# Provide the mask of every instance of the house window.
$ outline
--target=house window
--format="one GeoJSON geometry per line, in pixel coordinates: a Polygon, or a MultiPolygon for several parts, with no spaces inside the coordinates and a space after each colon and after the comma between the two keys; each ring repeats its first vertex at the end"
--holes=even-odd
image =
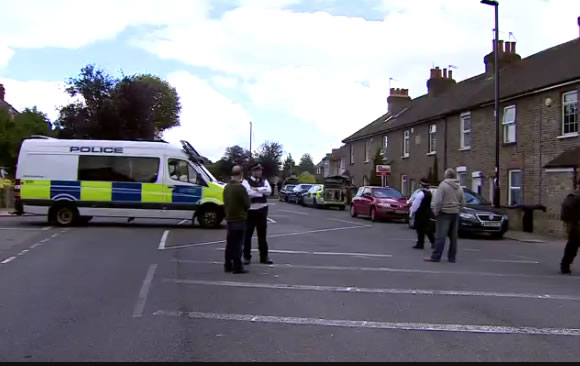
{"type": "Polygon", "coordinates": [[[467,186],[467,173],[465,172],[460,172],[457,174],[458,176],[459,183],[461,187],[466,188],[467,186]]]}
{"type": "Polygon", "coordinates": [[[365,160],[364,158],[365,163],[368,163],[369,161],[369,145],[370,145],[368,141],[365,141],[364,146],[365,156],[365,160]]]}
{"type": "Polygon", "coordinates": [[[405,157],[405,158],[410,156],[410,130],[405,130],[407,131],[404,131],[403,151],[403,157],[405,157]]]}
{"type": "Polygon", "coordinates": [[[521,170],[509,170],[509,205],[512,206],[518,205],[522,203],[522,196],[521,192],[522,186],[522,175],[521,170]]]}
{"type": "Polygon", "coordinates": [[[363,176],[363,186],[368,186],[369,182],[367,176],[363,176]]]}
{"type": "Polygon", "coordinates": [[[461,149],[470,149],[471,147],[471,114],[468,113],[461,116],[461,149]]]}
{"type": "Polygon", "coordinates": [[[416,191],[417,187],[417,182],[413,179],[411,179],[410,182],[410,192],[412,193],[416,191]]]}
{"type": "Polygon", "coordinates": [[[563,94],[563,123],[562,127],[563,135],[573,134],[577,134],[579,131],[578,104],[578,91],[574,91],[563,94]]]}
{"type": "Polygon", "coordinates": [[[434,124],[429,126],[428,141],[428,153],[433,154],[436,152],[436,148],[437,138],[436,134],[437,132],[437,126],[438,125],[434,124]]]}
{"type": "Polygon", "coordinates": [[[340,162],[340,166],[341,174],[345,169],[345,159],[341,159],[340,162]]]}
{"type": "Polygon", "coordinates": [[[354,145],[351,145],[350,148],[350,163],[351,165],[355,163],[355,156],[354,145]]]}
{"type": "Polygon", "coordinates": [[[408,188],[407,190],[408,182],[408,177],[405,175],[401,175],[401,192],[403,196],[407,196],[407,194],[408,188]]]}
{"type": "Polygon", "coordinates": [[[509,106],[504,109],[503,120],[503,127],[504,143],[516,143],[516,106],[509,106]]]}
{"type": "Polygon", "coordinates": [[[383,157],[386,161],[388,158],[388,151],[389,143],[388,136],[384,136],[383,143],[383,148],[384,154],[383,152],[383,157]]]}

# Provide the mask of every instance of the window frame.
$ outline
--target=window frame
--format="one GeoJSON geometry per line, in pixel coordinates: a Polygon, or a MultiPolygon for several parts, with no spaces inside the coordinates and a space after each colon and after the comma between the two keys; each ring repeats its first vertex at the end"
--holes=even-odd
{"type": "Polygon", "coordinates": [[[160,170],[161,158],[157,157],[143,156],[126,156],[104,155],[79,155],[77,163],[77,179],[80,181],[99,182],[134,183],[158,183],[160,176],[160,170]],[[89,170],[81,166],[84,159],[101,159],[108,164],[105,169],[110,169],[111,178],[108,179],[93,179],[90,177],[84,175],[88,173],[81,173],[82,170],[89,170]],[[135,160],[139,160],[143,161],[150,160],[151,162],[155,162],[156,172],[152,179],[148,181],[134,179],[134,177],[130,176],[133,171],[133,165],[135,160]],[[125,176],[130,179],[119,180],[121,179],[114,180],[112,177],[114,176],[116,164],[122,161],[130,168],[129,171],[130,175],[125,176]]]}
{"type": "Polygon", "coordinates": [[[561,130],[562,136],[573,136],[578,135],[580,128],[579,111],[578,113],[579,102],[578,98],[579,94],[577,90],[572,90],[562,94],[562,115],[561,130]],[[567,105],[571,105],[576,104],[576,119],[575,123],[576,127],[576,131],[572,132],[566,132],[566,109],[567,105]],[[576,102],[570,102],[566,103],[565,98],[572,95],[576,95],[576,102]]]}
{"type": "Polygon", "coordinates": [[[389,145],[389,139],[388,135],[385,135],[383,138],[383,150],[384,152],[383,157],[384,159],[388,159],[389,145]]]}
{"type": "Polygon", "coordinates": [[[364,161],[365,163],[369,163],[370,161],[370,151],[369,153],[370,147],[370,142],[367,140],[365,140],[364,145],[364,152],[365,156],[364,157],[364,161]]]}
{"type": "Polygon", "coordinates": [[[195,169],[189,161],[179,158],[168,157],[167,160],[167,171],[169,180],[177,183],[184,184],[188,184],[200,186],[208,186],[204,179],[202,174],[195,169]],[[171,161],[176,161],[185,163],[187,167],[187,182],[177,179],[172,178],[171,174],[169,170],[170,165],[171,161]],[[195,182],[191,182],[190,175],[191,171],[195,172],[196,176],[195,182]]]}
{"type": "Polygon", "coordinates": [[[409,182],[408,176],[403,174],[402,173],[400,182],[401,184],[400,191],[404,198],[405,197],[407,196],[407,186],[409,182]]]}
{"type": "Polygon", "coordinates": [[[473,130],[472,125],[472,121],[471,114],[472,113],[468,112],[467,113],[463,113],[460,118],[460,150],[470,150],[472,141],[471,140],[473,130]],[[469,133],[470,140],[469,146],[465,144],[465,135],[469,133]],[[465,119],[469,119],[470,123],[470,127],[468,131],[465,128],[465,119]]]}
{"type": "Polygon", "coordinates": [[[503,141],[504,144],[512,144],[517,143],[517,105],[511,105],[504,107],[502,119],[503,141]],[[512,109],[514,110],[514,117],[512,121],[506,121],[507,112],[512,109]],[[510,126],[514,128],[514,141],[508,141],[509,134],[509,130],[510,126]]]}
{"type": "Polygon", "coordinates": [[[355,163],[355,153],[354,144],[351,144],[350,147],[350,165],[354,165],[355,163]]]}
{"type": "Polygon", "coordinates": [[[430,126],[429,124],[428,135],[428,154],[436,154],[437,144],[437,124],[431,124],[430,126]]]}
{"type": "Polygon", "coordinates": [[[508,170],[508,197],[509,207],[513,206],[518,205],[523,203],[523,194],[522,196],[523,188],[523,174],[521,169],[512,169],[508,170]],[[514,173],[518,173],[520,176],[520,186],[517,187],[513,186],[513,177],[512,177],[514,173]],[[515,190],[519,191],[519,202],[514,205],[513,203],[512,205],[513,191],[515,190]]]}
{"type": "Polygon", "coordinates": [[[407,158],[410,157],[410,130],[405,130],[403,134],[403,158],[407,158]]]}

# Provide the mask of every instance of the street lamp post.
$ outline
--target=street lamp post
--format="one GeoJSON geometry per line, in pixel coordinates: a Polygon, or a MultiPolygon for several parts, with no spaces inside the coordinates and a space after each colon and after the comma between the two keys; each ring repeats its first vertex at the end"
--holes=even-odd
{"type": "Polygon", "coordinates": [[[495,109],[494,113],[495,117],[496,134],[495,147],[495,170],[494,193],[493,201],[496,208],[500,208],[500,150],[499,143],[500,137],[499,104],[500,79],[499,78],[499,4],[497,0],[481,0],[481,3],[486,5],[493,6],[495,11],[495,31],[494,54],[494,68],[495,90],[495,109]]]}

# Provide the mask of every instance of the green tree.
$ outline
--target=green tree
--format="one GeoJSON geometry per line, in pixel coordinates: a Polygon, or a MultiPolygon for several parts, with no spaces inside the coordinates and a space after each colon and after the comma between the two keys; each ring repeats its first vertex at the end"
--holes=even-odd
{"type": "Polygon", "coordinates": [[[5,109],[0,109],[0,166],[6,167],[10,174],[14,174],[17,160],[22,141],[32,135],[40,135],[51,136],[52,132],[52,124],[45,114],[41,112],[35,107],[31,109],[26,109],[21,113],[12,118],[5,109]]]}
{"type": "Polygon", "coordinates": [[[298,172],[301,173],[307,172],[313,175],[317,172],[316,171],[315,165],[310,154],[306,153],[307,154],[304,154],[300,160],[300,162],[298,168],[298,172]]]}
{"type": "Polygon", "coordinates": [[[283,178],[285,179],[295,174],[297,168],[294,159],[293,159],[291,154],[288,154],[288,155],[283,164],[282,175],[283,178]]]}
{"type": "Polygon", "coordinates": [[[65,106],[60,109],[60,115],[56,123],[59,137],[65,138],[110,139],[143,139],[150,140],[161,137],[162,132],[172,127],[179,126],[179,113],[181,108],[177,91],[166,82],[153,75],[141,75],[125,76],[119,81],[93,65],[89,65],[81,69],[81,73],[75,78],[70,78],[67,82],[67,93],[72,97],[81,97],[79,101],[65,106]]]}
{"type": "Polygon", "coordinates": [[[260,148],[256,155],[258,161],[264,168],[264,176],[267,178],[272,178],[278,175],[280,171],[280,167],[282,163],[283,147],[282,145],[276,142],[270,142],[266,141],[260,148]]]}
{"type": "Polygon", "coordinates": [[[370,185],[373,186],[382,186],[382,181],[381,177],[376,175],[376,169],[377,165],[382,165],[383,163],[383,158],[381,154],[381,149],[378,149],[373,159],[373,167],[371,172],[370,173],[370,185]]]}
{"type": "Polygon", "coordinates": [[[302,172],[298,177],[298,183],[301,184],[315,184],[316,182],[316,177],[312,174],[308,172],[302,172]]]}

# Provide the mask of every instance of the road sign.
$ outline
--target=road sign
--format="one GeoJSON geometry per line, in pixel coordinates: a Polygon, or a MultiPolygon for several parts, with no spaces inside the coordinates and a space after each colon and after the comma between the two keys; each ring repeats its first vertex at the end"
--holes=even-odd
{"type": "Polygon", "coordinates": [[[379,176],[389,176],[391,172],[391,166],[389,165],[377,165],[376,168],[376,175],[379,176]]]}

